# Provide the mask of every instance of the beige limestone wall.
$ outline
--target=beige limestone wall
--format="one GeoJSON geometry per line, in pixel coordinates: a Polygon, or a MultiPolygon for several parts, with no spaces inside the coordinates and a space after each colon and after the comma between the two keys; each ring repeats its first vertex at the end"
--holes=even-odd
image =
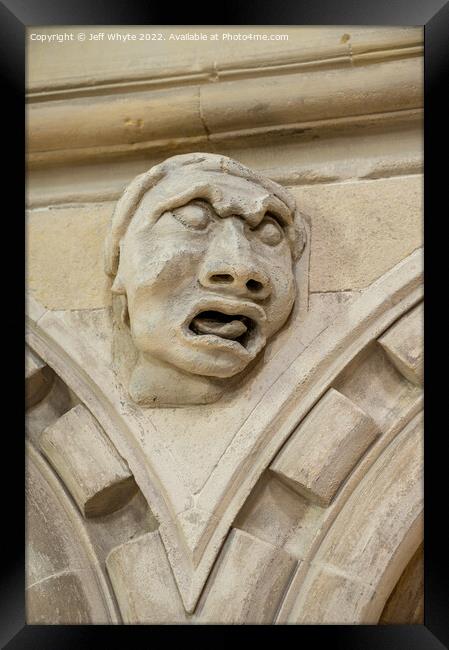
{"type": "MultiPolygon", "coordinates": [[[[310,291],[314,293],[357,290],[365,288],[407,256],[422,245],[422,203],[423,189],[422,176],[418,174],[391,178],[296,187],[289,187],[305,214],[310,216],[312,224],[311,238],[310,291]]],[[[76,206],[54,206],[32,210],[28,214],[28,249],[27,280],[29,289],[36,299],[49,309],[90,309],[106,307],[110,304],[109,282],[103,271],[103,243],[114,205],[113,201],[76,206]]]]}

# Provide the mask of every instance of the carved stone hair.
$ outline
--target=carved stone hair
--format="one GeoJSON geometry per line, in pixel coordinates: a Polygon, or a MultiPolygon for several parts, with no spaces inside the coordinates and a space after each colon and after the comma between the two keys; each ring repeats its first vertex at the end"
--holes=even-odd
{"type": "MultiPolygon", "coordinates": [[[[109,276],[114,277],[118,269],[120,249],[120,242],[124,235],[141,200],[147,191],[155,187],[163,180],[189,165],[189,172],[218,172],[246,179],[260,185],[278,198],[288,209],[293,216],[293,225],[286,224],[285,228],[294,259],[298,258],[302,251],[306,242],[306,232],[302,216],[297,209],[294,199],[282,186],[226,156],[207,153],[193,153],[174,156],[155,166],[146,172],[136,177],[126,188],[116,205],[105,244],[105,271],[109,276]]],[[[195,198],[199,198],[196,188],[178,194],[173,202],[173,187],[172,196],[162,193],[159,197],[155,197],[155,202],[149,218],[155,221],[169,207],[178,207],[195,198]]],[[[213,191],[209,188],[203,188],[203,198],[208,198],[207,194],[213,197],[213,191]]]]}

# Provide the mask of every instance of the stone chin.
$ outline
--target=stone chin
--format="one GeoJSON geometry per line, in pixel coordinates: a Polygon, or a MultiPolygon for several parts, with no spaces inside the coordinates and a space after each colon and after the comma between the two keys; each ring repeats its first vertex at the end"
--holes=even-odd
{"type": "MultiPolygon", "coordinates": [[[[176,329],[170,345],[156,350],[153,345],[146,345],[145,337],[134,339],[134,344],[140,352],[137,362],[131,374],[128,391],[133,400],[141,406],[153,407],[211,403],[220,398],[224,392],[240,379],[242,374],[257,357],[267,343],[267,319],[263,310],[257,305],[232,301],[208,300],[196,305],[183,324],[176,329]]],[[[290,308],[279,328],[288,317],[293,303],[292,299],[290,308]]]]}
{"type": "Polygon", "coordinates": [[[170,344],[159,349],[142,337],[133,338],[133,342],[140,354],[129,381],[129,393],[133,400],[142,406],[176,406],[215,402],[230,385],[230,380],[244,371],[266,345],[266,317],[263,309],[251,303],[211,299],[199,302],[189,313],[184,323],[175,329],[170,344]]]}

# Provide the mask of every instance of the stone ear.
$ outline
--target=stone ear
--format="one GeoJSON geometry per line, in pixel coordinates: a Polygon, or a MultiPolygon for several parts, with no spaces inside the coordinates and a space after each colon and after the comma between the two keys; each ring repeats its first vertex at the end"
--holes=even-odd
{"type": "Polygon", "coordinates": [[[309,219],[302,213],[297,212],[297,217],[294,225],[293,226],[293,256],[295,260],[298,260],[301,256],[307,243],[307,231],[306,224],[309,224],[309,219]]]}
{"type": "Polygon", "coordinates": [[[114,295],[114,302],[118,307],[118,315],[121,323],[129,328],[130,325],[127,298],[125,288],[121,280],[119,275],[117,275],[114,280],[111,291],[114,295]]]}
{"type": "Polygon", "coordinates": [[[120,294],[117,298],[119,302],[119,316],[121,323],[125,326],[129,328],[130,327],[130,323],[128,307],[127,298],[126,294],[120,294]]]}

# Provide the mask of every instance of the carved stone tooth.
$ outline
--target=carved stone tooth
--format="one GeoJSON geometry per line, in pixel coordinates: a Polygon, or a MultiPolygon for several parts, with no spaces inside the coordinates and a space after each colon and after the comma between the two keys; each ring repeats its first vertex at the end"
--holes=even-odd
{"type": "Polygon", "coordinates": [[[83,405],[77,405],[61,417],[57,422],[46,429],[42,435],[40,445],[42,451],[61,478],[85,517],[93,517],[111,513],[125,505],[138,489],[133,477],[127,465],[117,452],[89,411],[83,405]]]}
{"type": "Polygon", "coordinates": [[[312,410],[294,433],[271,465],[271,469],[278,477],[303,496],[323,506],[329,506],[343,482],[367,449],[380,433],[378,426],[372,418],[341,393],[331,388],[312,410]]]}
{"type": "Polygon", "coordinates": [[[54,373],[46,364],[43,360],[38,357],[27,345],[25,351],[26,406],[28,409],[43,400],[50,390],[54,379],[54,373]]]}
{"type": "Polygon", "coordinates": [[[150,624],[181,623],[186,622],[186,616],[159,533],[157,531],[148,533],[119,546],[111,551],[106,560],[107,569],[112,582],[124,622],[130,624],[150,624]]]}
{"type": "Polygon", "coordinates": [[[397,321],[379,340],[379,342],[391,361],[400,373],[413,384],[420,386],[423,384],[424,362],[423,327],[424,307],[423,302],[397,321]]]}
{"type": "Polygon", "coordinates": [[[198,611],[201,622],[228,624],[271,624],[278,606],[296,564],[295,559],[283,550],[269,544],[241,530],[233,529],[230,534],[221,556],[217,567],[211,575],[211,586],[206,586],[203,601],[198,611]]]}

